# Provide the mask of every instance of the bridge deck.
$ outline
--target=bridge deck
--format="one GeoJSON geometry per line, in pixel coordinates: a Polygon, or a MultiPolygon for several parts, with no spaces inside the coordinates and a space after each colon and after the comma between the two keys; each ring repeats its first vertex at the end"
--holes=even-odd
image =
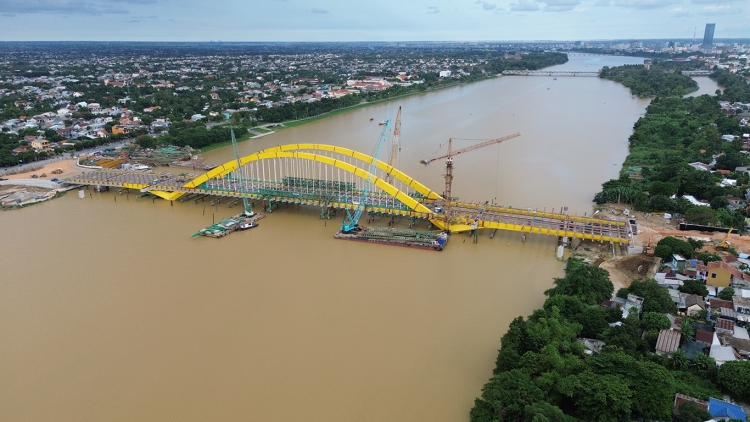
{"type": "MultiPolygon", "coordinates": [[[[324,187],[306,186],[293,186],[276,182],[249,180],[240,181],[231,179],[209,180],[198,188],[185,188],[188,178],[165,174],[109,170],[100,170],[85,173],[63,180],[69,184],[95,185],[136,189],[140,191],[196,193],[225,197],[247,197],[279,202],[311,205],[341,209],[355,209],[362,197],[361,192],[345,185],[329,184],[324,187]]],[[[473,223],[480,229],[496,229],[628,244],[630,239],[629,226],[624,222],[563,214],[456,201],[451,203],[452,215],[451,230],[456,231],[470,230],[473,223]]],[[[442,222],[442,216],[434,212],[415,212],[387,194],[371,191],[365,198],[365,209],[370,212],[442,222]]],[[[434,207],[434,201],[420,199],[431,211],[434,207]]]]}
{"type": "Polygon", "coordinates": [[[537,71],[527,70],[506,70],[502,72],[502,75],[506,75],[513,76],[511,75],[522,76],[572,76],[576,77],[580,76],[591,77],[598,77],[601,72],[595,71],[576,71],[572,70],[568,71],[535,70],[537,71]]]}

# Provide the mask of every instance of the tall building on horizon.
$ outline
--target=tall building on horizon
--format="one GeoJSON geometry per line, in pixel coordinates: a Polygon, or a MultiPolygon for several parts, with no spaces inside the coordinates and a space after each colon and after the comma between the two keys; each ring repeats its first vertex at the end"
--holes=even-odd
{"type": "Polygon", "coordinates": [[[713,43],[713,41],[716,23],[707,23],[705,29],[703,42],[702,46],[705,47],[711,47],[713,43]]]}

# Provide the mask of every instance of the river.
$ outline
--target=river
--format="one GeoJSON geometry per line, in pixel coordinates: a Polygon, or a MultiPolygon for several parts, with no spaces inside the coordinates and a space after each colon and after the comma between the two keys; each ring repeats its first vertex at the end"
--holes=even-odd
{"type": "MultiPolygon", "coordinates": [[[[524,244],[517,233],[482,234],[475,245],[464,235],[455,235],[441,253],[333,240],[339,220],[318,220],[318,209],[286,206],[264,218],[259,228],[219,239],[188,238],[195,231],[238,210],[200,204],[142,200],[107,192],[80,200],[75,194],[17,211],[0,213],[0,419],[8,421],[250,420],[267,421],[466,421],[474,399],[491,374],[500,338],[511,320],[540,306],[553,278],[562,276],[562,264],[554,259],[555,238],[531,235],[524,244]]],[[[443,190],[442,165],[418,165],[450,137],[490,139],[521,131],[522,137],[456,157],[453,193],[462,199],[547,209],[565,206],[577,214],[591,212],[591,200],[603,181],[616,176],[627,153],[627,139],[648,101],[633,98],[622,85],[592,77],[513,77],[507,76],[359,109],[239,144],[243,155],[277,144],[312,142],[335,144],[370,153],[380,131],[377,121],[395,117],[397,106],[403,106],[402,150],[397,167],[439,192],[443,190]]],[[[601,66],[643,62],[634,57],[573,56],[557,69],[595,70],[601,66]]],[[[231,147],[205,153],[207,162],[219,163],[231,159],[231,147]]]]}

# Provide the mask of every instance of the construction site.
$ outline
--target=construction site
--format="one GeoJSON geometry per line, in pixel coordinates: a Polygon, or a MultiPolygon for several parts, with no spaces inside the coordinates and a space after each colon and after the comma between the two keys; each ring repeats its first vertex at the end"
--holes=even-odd
{"type": "MultiPolygon", "coordinates": [[[[557,236],[561,245],[558,255],[562,259],[562,248],[574,239],[597,241],[614,249],[616,244],[623,248],[631,247],[632,227],[625,220],[571,215],[564,206],[556,210],[504,207],[487,201],[483,203],[463,202],[451,194],[454,175],[453,162],[456,156],[517,138],[522,134],[517,133],[493,139],[472,139],[473,145],[457,149],[453,148],[454,137],[445,142],[446,150],[439,150],[419,162],[425,165],[436,162],[444,162],[444,190],[439,194],[394,167],[400,149],[401,111],[399,107],[394,126],[389,119],[382,122],[382,131],[371,153],[366,154],[341,147],[321,144],[297,144],[277,146],[243,157],[239,155],[233,131],[232,142],[235,158],[201,175],[126,171],[104,168],[66,179],[64,183],[135,190],[141,194],[172,201],[178,200],[209,201],[213,204],[225,202],[230,206],[242,200],[245,219],[254,215],[253,207],[261,206],[264,212],[271,213],[285,203],[320,207],[320,218],[329,219],[341,211],[343,220],[336,238],[382,244],[388,244],[443,251],[451,233],[468,232],[477,243],[479,231],[506,230],[520,232],[524,241],[528,233],[557,236]],[[366,215],[368,220],[385,217],[388,226],[373,228],[360,224],[366,215]],[[391,149],[387,161],[379,159],[385,149],[391,149]],[[416,225],[425,221],[429,230],[417,230],[416,225]]],[[[159,152],[162,164],[175,156],[186,156],[190,151],[166,149],[159,152]]],[[[232,232],[224,229],[239,224],[232,220],[203,233],[232,232]]]]}

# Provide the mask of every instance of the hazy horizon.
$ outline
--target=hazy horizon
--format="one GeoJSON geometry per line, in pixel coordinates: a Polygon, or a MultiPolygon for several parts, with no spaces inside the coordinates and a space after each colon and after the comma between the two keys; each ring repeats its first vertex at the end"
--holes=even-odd
{"type": "Polygon", "coordinates": [[[0,41],[49,41],[208,42],[212,41],[235,42],[385,42],[456,41],[529,42],[586,40],[590,41],[640,39],[702,39],[705,23],[716,23],[715,39],[747,38],[750,33],[750,11],[743,0],[467,0],[457,2],[446,0],[419,0],[410,3],[385,0],[377,3],[351,4],[338,0],[272,0],[256,4],[234,0],[210,4],[191,0],[5,0],[0,11],[0,24],[5,30],[0,41]]]}

